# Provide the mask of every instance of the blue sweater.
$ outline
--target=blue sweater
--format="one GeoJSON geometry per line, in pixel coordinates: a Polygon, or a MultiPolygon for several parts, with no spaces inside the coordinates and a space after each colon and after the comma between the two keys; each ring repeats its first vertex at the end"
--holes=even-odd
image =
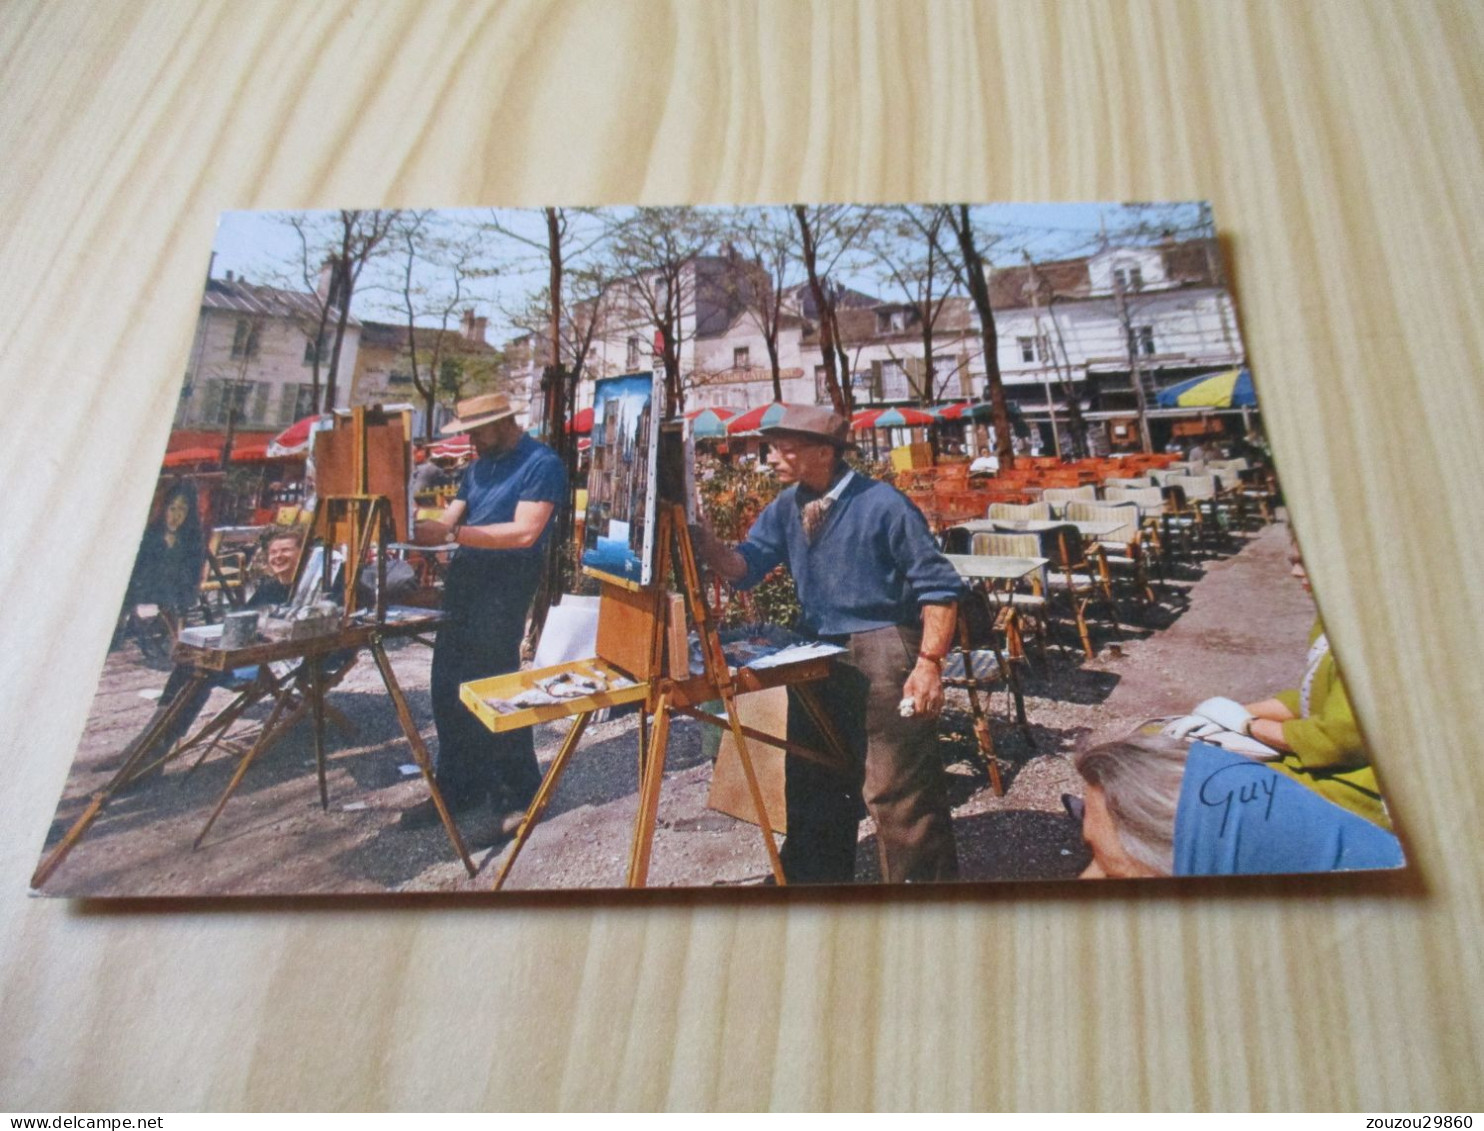
{"type": "Polygon", "coordinates": [[[812,546],[804,535],[798,486],[787,487],[759,516],[744,542],[736,547],[748,564],[747,572],[736,584],[739,589],[755,586],[780,564],[787,564],[794,578],[806,630],[826,636],[845,635],[897,625],[920,625],[922,605],[956,602],[965,590],[962,580],[938,548],[920,511],[891,485],[856,473],[830,508],[812,546]]]}

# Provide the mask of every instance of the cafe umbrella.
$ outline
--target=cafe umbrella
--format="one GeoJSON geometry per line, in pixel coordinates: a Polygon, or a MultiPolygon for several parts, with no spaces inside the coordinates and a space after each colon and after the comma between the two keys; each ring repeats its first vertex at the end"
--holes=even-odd
{"type": "Polygon", "coordinates": [[[1180,382],[1159,391],[1157,397],[1159,406],[1165,408],[1206,408],[1219,409],[1256,407],[1257,401],[1250,370],[1242,368],[1205,375],[1180,382]]]}
{"type": "Polygon", "coordinates": [[[773,402],[746,411],[728,421],[726,427],[728,434],[735,435],[756,432],[762,428],[777,424],[787,409],[792,406],[782,402],[773,402]]]}
{"type": "Polygon", "coordinates": [[[852,430],[883,429],[910,427],[927,427],[936,423],[936,418],[930,413],[908,407],[890,407],[864,410],[852,417],[850,424],[852,430]]]}
{"type": "Polygon", "coordinates": [[[717,406],[695,410],[685,415],[685,419],[689,422],[692,436],[697,439],[712,439],[725,438],[727,434],[727,422],[737,414],[735,409],[717,406]]]}

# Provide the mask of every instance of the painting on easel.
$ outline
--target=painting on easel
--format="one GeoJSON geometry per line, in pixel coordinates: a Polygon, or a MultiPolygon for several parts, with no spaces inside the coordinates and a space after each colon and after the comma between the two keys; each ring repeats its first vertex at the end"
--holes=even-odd
{"type": "Polygon", "coordinates": [[[657,400],[656,376],[648,373],[601,379],[595,383],[585,542],[582,564],[590,570],[647,586],[653,577],[657,442],[653,422],[657,400]]]}

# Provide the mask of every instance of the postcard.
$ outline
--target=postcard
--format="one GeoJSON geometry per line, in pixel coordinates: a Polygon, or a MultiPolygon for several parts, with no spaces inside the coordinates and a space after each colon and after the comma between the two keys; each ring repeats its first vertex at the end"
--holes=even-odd
{"type": "Polygon", "coordinates": [[[139,453],[158,476],[84,734],[31,884],[40,894],[73,897],[177,897],[1088,880],[1394,869],[1405,863],[1363,734],[1313,596],[1267,441],[1255,370],[1246,354],[1209,205],[1180,203],[712,206],[227,213],[219,222],[166,450],[139,453]]]}

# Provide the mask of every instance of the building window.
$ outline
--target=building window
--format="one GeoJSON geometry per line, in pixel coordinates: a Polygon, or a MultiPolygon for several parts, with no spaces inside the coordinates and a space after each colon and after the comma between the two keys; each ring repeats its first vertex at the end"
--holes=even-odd
{"type": "Polygon", "coordinates": [[[1114,268],[1113,275],[1116,287],[1126,291],[1141,291],[1143,286],[1142,269],[1136,265],[1114,268]]]}
{"type": "Polygon", "coordinates": [[[640,367],[642,342],[638,336],[630,336],[627,341],[626,368],[632,372],[640,367]]]}
{"type": "Polygon", "coordinates": [[[907,312],[902,310],[893,311],[877,311],[877,324],[878,332],[883,334],[897,332],[904,332],[907,327],[907,312]]]}
{"type": "Polygon", "coordinates": [[[1022,362],[1027,363],[1047,362],[1050,358],[1050,351],[1048,338],[1044,335],[1037,336],[1023,336],[1017,338],[1022,362]]]}
{"type": "Polygon", "coordinates": [[[733,348],[733,369],[740,370],[750,368],[750,347],[746,346],[733,348]]]}
{"type": "Polygon", "coordinates": [[[829,403],[828,391],[826,379],[826,368],[823,364],[815,366],[814,372],[816,391],[816,403],[829,403]]]}
{"type": "Polygon", "coordinates": [[[255,383],[248,381],[222,381],[222,396],[216,407],[214,423],[223,427],[233,422],[240,424],[244,422],[247,414],[248,400],[254,390],[255,383]]]}
{"type": "Polygon", "coordinates": [[[905,400],[914,398],[916,393],[908,376],[905,365],[898,359],[889,359],[882,362],[880,370],[881,379],[879,388],[875,391],[878,398],[884,400],[905,400]]]}
{"type": "Polygon", "coordinates": [[[1156,352],[1154,336],[1154,330],[1152,325],[1142,325],[1129,328],[1129,348],[1131,353],[1140,356],[1153,356],[1156,352]]]}
{"type": "Polygon", "coordinates": [[[388,373],[388,385],[409,385],[414,382],[410,373],[395,371],[395,370],[388,373]]]}
{"type": "Polygon", "coordinates": [[[294,399],[294,420],[302,420],[315,410],[315,386],[311,384],[301,384],[298,388],[298,394],[294,399]]]}
{"type": "Polygon", "coordinates": [[[330,354],[329,334],[327,330],[319,337],[318,341],[312,338],[307,338],[303,357],[303,365],[312,366],[318,361],[328,361],[330,354]]]}
{"type": "Polygon", "coordinates": [[[235,359],[251,359],[258,357],[259,347],[259,327],[249,319],[240,319],[236,322],[230,356],[235,359]]]}

